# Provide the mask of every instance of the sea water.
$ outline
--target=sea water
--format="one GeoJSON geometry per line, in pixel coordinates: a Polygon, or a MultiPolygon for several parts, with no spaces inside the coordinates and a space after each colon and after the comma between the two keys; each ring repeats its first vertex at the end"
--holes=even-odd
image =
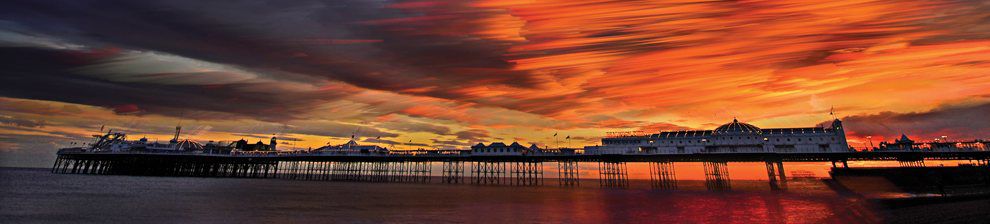
{"type": "Polygon", "coordinates": [[[634,187],[624,189],[602,188],[593,180],[584,180],[579,187],[560,187],[554,179],[545,180],[542,186],[483,186],[467,184],[334,182],[263,179],[119,176],[52,174],[45,169],[0,168],[0,223],[36,222],[41,223],[343,223],[677,223],[861,223],[881,220],[867,203],[860,199],[836,194],[817,179],[789,181],[786,191],[770,191],[766,181],[732,181],[732,190],[706,191],[703,181],[686,180],[678,182],[678,190],[658,190],[634,187]]]}

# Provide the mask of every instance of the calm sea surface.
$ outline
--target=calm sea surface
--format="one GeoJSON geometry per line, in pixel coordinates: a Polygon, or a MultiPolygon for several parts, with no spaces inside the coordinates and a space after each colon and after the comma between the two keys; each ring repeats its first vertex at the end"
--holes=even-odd
{"type": "Polygon", "coordinates": [[[732,191],[714,192],[705,190],[703,181],[682,181],[678,191],[661,191],[646,189],[601,189],[592,181],[575,188],[558,187],[555,180],[547,180],[545,186],[529,187],[395,183],[318,182],[265,179],[183,178],[49,174],[45,169],[0,168],[0,222],[83,223],[130,223],[139,222],[168,223],[312,223],[403,223],[407,222],[456,223],[611,223],[620,222],[653,223],[673,222],[678,223],[859,223],[879,220],[861,200],[836,195],[817,180],[792,181],[787,192],[769,191],[765,181],[734,181],[732,191]]]}

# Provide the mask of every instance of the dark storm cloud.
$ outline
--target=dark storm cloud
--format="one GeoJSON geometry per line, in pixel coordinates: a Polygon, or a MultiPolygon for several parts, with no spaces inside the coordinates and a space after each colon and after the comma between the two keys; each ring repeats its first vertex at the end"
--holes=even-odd
{"type": "MultiPolygon", "coordinates": [[[[232,135],[236,136],[245,137],[253,139],[263,139],[261,140],[269,139],[274,136],[268,135],[253,134],[247,133],[238,133],[232,135]]],[[[294,142],[299,141],[303,141],[303,139],[299,138],[284,136],[277,136],[278,141],[289,141],[294,142]]]]}
{"type": "Polygon", "coordinates": [[[0,81],[5,87],[0,90],[0,95],[11,97],[60,101],[106,107],[123,114],[140,113],[156,113],[174,116],[183,116],[201,118],[228,118],[232,115],[243,115],[272,120],[284,120],[312,109],[317,101],[343,96],[346,92],[341,91],[327,92],[286,92],[275,94],[251,90],[277,87],[278,83],[236,83],[205,85],[173,85],[157,83],[127,82],[120,82],[72,73],[72,61],[80,61],[71,51],[18,47],[2,47],[0,51],[0,61],[5,61],[0,68],[0,81]]]}
{"type": "Polygon", "coordinates": [[[945,135],[957,139],[981,139],[990,137],[990,130],[986,129],[990,126],[990,103],[977,103],[979,104],[949,105],[942,106],[929,111],[913,113],[882,112],[876,114],[851,116],[843,119],[843,123],[850,135],[858,137],[875,136],[895,137],[903,134],[920,137],[927,139],[945,135]]]}
{"type": "Polygon", "coordinates": [[[362,126],[330,121],[306,121],[303,123],[295,123],[290,127],[286,131],[296,134],[300,134],[346,138],[353,136],[359,137],[362,136],[389,137],[398,137],[400,134],[385,131],[372,127],[362,126]]]}
{"type": "Polygon", "coordinates": [[[19,100],[15,100],[8,98],[0,98],[0,111],[11,113],[45,114],[46,115],[72,115],[82,113],[83,111],[80,107],[73,105],[52,106],[48,104],[34,101],[19,100]]]}
{"type": "Polygon", "coordinates": [[[432,133],[440,135],[446,135],[451,134],[450,128],[443,126],[435,125],[426,123],[418,122],[385,122],[375,126],[393,130],[407,132],[419,132],[432,133]]]}
{"type": "Polygon", "coordinates": [[[475,143],[486,142],[491,137],[488,131],[480,129],[472,129],[458,132],[454,134],[459,140],[463,140],[468,142],[475,143]]]}
{"type": "MultiPolygon", "coordinates": [[[[466,36],[397,32],[398,27],[379,22],[421,16],[385,7],[380,3],[364,1],[248,1],[226,2],[176,1],[157,2],[131,1],[82,1],[60,2],[32,1],[8,1],[0,4],[0,28],[19,34],[47,37],[71,45],[81,45],[83,49],[47,49],[37,46],[0,48],[4,82],[12,87],[0,92],[4,96],[61,101],[109,107],[121,113],[158,113],[176,115],[187,109],[253,116],[271,120],[292,119],[292,115],[334,98],[334,94],[258,93],[242,89],[266,88],[266,84],[186,85],[167,85],[148,82],[126,83],[96,74],[81,78],[73,68],[101,63],[100,59],[112,59],[114,49],[162,52],[192,59],[241,67],[278,80],[298,78],[282,74],[296,74],[312,78],[340,81],[364,88],[392,91],[428,88],[418,94],[450,98],[459,96],[436,88],[471,84],[494,77],[510,85],[525,85],[528,81],[524,74],[504,72],[510,65],[499,57],[504,51],[502,45],[466,36]],[[112,49],[99,55],[93,50],[112,49]]],[[[402,29],[438,29],[431,20],[419,23],[404,23],[402,29]]],[[[193,77],[201,74],[169,74],[174,79],[193,77]]],[[[459,16],[471,16],[475,13],[463,13],[459,16]]]]}

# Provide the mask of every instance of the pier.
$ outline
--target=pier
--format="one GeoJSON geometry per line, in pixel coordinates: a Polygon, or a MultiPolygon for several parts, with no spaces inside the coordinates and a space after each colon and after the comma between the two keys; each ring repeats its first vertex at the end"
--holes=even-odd
{"type": "Polygon", "coordinates": [[[597,170],[590,171],[599,175],[584,178],[597,178],[600,186],[608,188],[624,188],[629,186],[628,163],[647,163],[649,167],[650,184],[654,189],[669,190],[678,189],[674,162],[703,162],[706,187],[711,190],[731,190],[730,174],[727,168],[730,162],[765,162],[770,188],[776,190],[786,189],[787,179],[784,168],[785,162],[830,162],[836,168],[848,167],[848,161],[897,161],[904,167],[915,167],[924,166],[924,160],[971,160],[990,173],[990,151],[968,151],[964,152],[858,152],[836,153],[735,153],[713,154],[627,155],[579,155],[490,156],[443,154],[421,155],[325,155],[298,153],[226,155],[216,154],[152,153],[128,152],[121,153],[107,152],[60,152],[51,170],[52,173],[65,174],[122,175],[192,177],[271,178],[307,181],[344,181],[428,183],[439,177],[441,183],[454,184],[501,185],[525,186],[544,185],[544,174],[547,167],[557,167],[557,185],[566,187],[581,185],[581,180],[579,163],[598,164],[597,170]],[[439,176],[433,177],[434,164],[439,165],[439,176]]]}

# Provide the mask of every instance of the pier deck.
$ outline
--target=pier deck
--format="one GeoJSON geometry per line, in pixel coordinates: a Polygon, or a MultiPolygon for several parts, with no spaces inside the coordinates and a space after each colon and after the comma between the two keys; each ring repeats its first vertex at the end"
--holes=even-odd
{"type": "Polygon", "coordinates": [[[958,152],[853,152],[831,153],[721,153],[699,154],[639,154],[617,155],[528,155],[520,156],[506,155],[500,156],[478,155],[353,155],[307,154],[250,155],[171,153],[151,153],[129,152],[120,153],[98,152],[62,152],[58,154],[59,158],[76,158],[80,159],[91,158],[120,158],[137,157],[214,160],[233,160],[296,161],[367,162],[401,162],[405,161],[416,162],[475,161],[506,162],[555,162],[564,161],[597,162],[603,161],[612,162],[699,162],[710,161],[743,162],[779,161],[788,162],[831,161],[905,161],[928,160],[984,160],[990,158],[990,151],[962,151],[958,152]]]}
{"type": "Polygon", "coordinates": [[[430,182],[433,175],[434,164],[438,163],[443,183],[466,183],[504,185],[543,185],[544,168],[543,163],[557,163],[560,181],[561,186],[575,186],[580,178],[578,162],[598,163],[599,183],[604,187],[628,187],[628,169],[625,164],[631,162],[645,162],[651,164],[650,175],[653,186],[662,189],[677,189],[673,162],[705,162],[706,186],[714,190],[725,190],[731,188],[727,167],[729,162],[765,162],[771,189],[786,189],[786,178],[783,162],[831,162],[834,167],[848,167],[847,161],[900,161],[902,165],[923,166],[923,160],[972,160],[990,174],[990,151],[962,151],[958,152],[859,152],[837,153],[738,153],[704,154],[626,155],[558,155],[498,156],[474,155],[337,155],[297,153],[225,155],[215,154],[124,152],[120,153],[96,152],[60,152],[52,169],[53,173],[120,175],[207,177],[272,178],[299,180],[393,182],[430,182]]]}

